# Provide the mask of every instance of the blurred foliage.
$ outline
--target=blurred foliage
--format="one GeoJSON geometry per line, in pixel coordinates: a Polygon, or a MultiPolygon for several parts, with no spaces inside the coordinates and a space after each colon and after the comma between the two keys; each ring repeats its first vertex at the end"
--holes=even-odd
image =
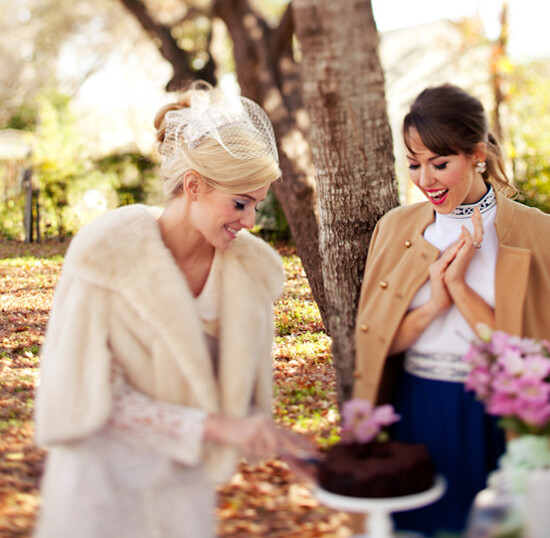
{"type": "Polygon", "coordinates": [[[280,204],[274,195],[272,190],[269,190],[265,199],[262,203],[258,205],[256,223],[253,232],[256,233],[266,240],[275,243],[287,243],[291,241],[291,235],[290,228],[282,208],[280,204]]]}
{"type": "MultiPolygon", "coordinates": [[[[34,180],[41,190],[40,195],[42,231],[45,236],[70,235],[105,210],[131,203],[163,203],[156,165],[151,158],[132,149],[115,150],[110,154],[92,157],[91,133],[79,134],[71,109],[71,98],[88,78],[103,66],[114,49],[118,55],[137,54],[133,38],[125,45],[119,36],[133,34],[119,2],[107,0],[85,0],[75,3],[70,0],[4,0],[0,20],[0,127],[31,131],[37,136],[33,156],[34,180]],[[57,86],[62,67],[71,74],[64,73],[63,91],[44,89],[57,86]]],[[[550,212],[550,157],[547,149],[550,145],[550,63],[543,61],[514,66],[505,55],[497,67],[504,77],[506,97],[505,144],[515,182],[520,190],[518,201],[550,212]]],[[[148,9],[154,12],[160,22],[170,28],[180,47],[189,53],[195,68],[200,69],[209,58],[209,42],[218,67],[218,79],[234,70],[231,40],[223,23],[210,17],[212,0],[145,0],[148,9]]],[[[291,241],[291,232],[280,205],[271,192],[258,209],[256,233],[272,242],[291,241]]],[[[21,238],[23,233],[24,194],[13,188],[0,202],[0,237],[21,238]]],[[[290,0],[250,0],[251,4],[269,24],[277,24],[290,0]]],[[[475,20],[464,21],[464,40],[470,44],[479,42],[481,32],[475,20]]]]}
{"type": "MultiPolygon", "coordinates": [[[[163,205],[158,165],[151,157],[132,150],[118,151],[93,159],[87,150],[85,138],[76,131],[74,118],[71,112],[69,97],[57,91],[50,91],[38,96],[36,101],[18,109],[8,123],[30,129],[36,125],[32,160],[34,188],[39,192],[41,231],[44,238],[55,237],[60,239],[72,235],[85,224],[106,210],[123,205],[138,203],[163,205]]],[[[288,242],[291,237],[289,226],[279,203],[270,191],[264,202],[259,206],[255,233],[272,242],[288,242]]],[[[0,236],[12,239],[21,239],[23,235],[23,218],[25,207],[25,197],[23,192],[19,191],[0,203],[2,214],[0,226],[0,236]]]]}
{"type": "Polygon", "coordinates": [[[74,128],[74,120],[69,109],[70,98],[56,91],[52,91],[38,97],[39,118],[33,154],[33,166],[36,182],[39,187],[41,207],[45,209],[45,217],[48,223],[48,227],[53,228],[58,236],[62,238],[71,231],[68,222],[69,192],[76,181],[86,173],[86,158],[83,141],[79,137],[74,128]]]}
{"type": "Polygon", "coordinates": [[[1,214],[0,223],[0,238],[10,239],[11,240],[23,238],[24,202],[22,193],[16,196],[5,200],[0,201],[0,210],[1,214]]]}
{"type": "Polygon", "coordinates": [[[97,170],[105,175],[110,182],[118,197],[117,206],[127,205],[137,203],[147,203],[151,197],[160,197],[158,182],[157,165],[153,160],[136,152],[123,152],[110,154],[96,161],[97,170]]]}
{"type": "Polygon", "coordinates": [[[12,116],[7,119],[6,128],[16,129],[28,131],[34,131],[37,127],[37,121],[39,114],[38,106],[36,102],[29,103],[24,103],[17,107],[12,116]]]}
{"type": "Polygon", "coordinates": [[[512,174],[519,190],[518,201],[550,213],[550,61],[540,60],[517,66],[507,74],[508,114],[506,148],[512,163],[512,174]]]}
{"type": "MultiPolygon", "coordinates": [[[[70,108],[71,100],[68,96],[56,90],[43,92],[28,104],[18,108],[6,124],[11,126],[16,125],[35,132],[31,162],[33,173],[33,187],[38,193],[40,208],[40,222],[41,234],[44,238],[55,237],[62,239],[75,233],[85,224],[107,210],[122,205],[134,203],[158,203],[162,200],[157,179],[157,165],[152,159],[134,151],[116,152],[94,160],[87,151],[85,139],[77,132],[73,115],[70,108]]],[[[22,240],[24,233],[23,221],[25,209],[25,194],[17,187],[0,201],[2,216],[0,223],[0,237],[22,240]]]]}
{"type": "Polygon", "coordinates": [[[129,33],[124,18],[119,15],[123,10],[122,6],[111,0],[27,0],[1,0],[0,19],[0,124],[5,125],[9,117],[14,118],[15,128],[24,128],[14,116],[17,109],[23,123],[28,125],[28,119],[25,113],[25,105],[33,102],[37,96],[43,93],[45,87],[55,86],[59,82],[63,66],[69,66],[70,76],[64,73],[64,91],[74,96],[89,76],[103,67],[108,54],[116,48],[122,49],[120,35],[123,31],[127,37],[129,33]]]}

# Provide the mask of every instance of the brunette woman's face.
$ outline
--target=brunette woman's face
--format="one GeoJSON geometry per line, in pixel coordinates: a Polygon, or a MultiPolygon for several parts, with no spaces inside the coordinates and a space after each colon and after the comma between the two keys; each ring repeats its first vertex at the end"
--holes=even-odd
{"type": "Polygon", "coordinates": [[[224,250],[229,247],[241,229],[250,229],[254,226],[257,207],[260,202],[264,200],[269,189],[269,184],[256,190],[237,194],[229,194],[213,188],[207,188],[202,190],[195,201],[191,205],[191,211],[194,224],[203,237],[214,247],[224,250]]]}
{"type": "Polygon", "coordinates": [[[475,155],[469,156],[464,154],[452,155],[437,155],[430,151],[423,143],[416,129],[411,128],[409,132],[409,146],[411,151],[407,150],[407,158],[409,165],[409,174],[412,181],[423,193],[432,205],[435,211],[441,214],[450,214],[458,205],[475,203],[483,197],[487,190],[486,186],[481,175],[473,170],[477,159],[485,159],[484,144],[480,145],[475,155]]]}

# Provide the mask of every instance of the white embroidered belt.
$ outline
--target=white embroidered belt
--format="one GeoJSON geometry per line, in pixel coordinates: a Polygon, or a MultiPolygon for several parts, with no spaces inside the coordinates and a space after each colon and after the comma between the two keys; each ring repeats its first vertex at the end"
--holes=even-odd
{"type": "Polygon", "coordinates": [[[461,355],[449,353],[421,353],[409,348],[405,356],[404,369],[409,373],[415,376],[428,379],[453,382],[464,382],[470,369],[469,364],[464,362],[461,355]]]}

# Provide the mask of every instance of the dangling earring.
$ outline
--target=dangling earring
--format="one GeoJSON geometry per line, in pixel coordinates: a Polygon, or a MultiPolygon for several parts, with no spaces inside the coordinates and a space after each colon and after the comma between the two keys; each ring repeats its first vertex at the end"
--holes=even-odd
{"type": "Polygon", "coordinates": [[[474,169],[477,173],[482,174],[486,172],[487,167],[486,162],[482,160],[478,160],[475,165],[474,169]]]}

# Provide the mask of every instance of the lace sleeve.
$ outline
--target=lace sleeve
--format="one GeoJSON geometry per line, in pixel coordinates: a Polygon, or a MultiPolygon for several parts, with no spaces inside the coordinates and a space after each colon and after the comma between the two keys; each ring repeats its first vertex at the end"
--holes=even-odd
{"type": "Polygon", "coordinates": [[[168,403],[153,399],[133,388],[127,381],[120,365],[113,359],[111,369],[111,381],[113,393],[113,407],[108,426],[117,436],[131,443],[137,443],[159,453],[186,464],[192,465],[199,463],[202,453],[202,443],[205,421],[207,414],[205,410],[168,403]]]}

